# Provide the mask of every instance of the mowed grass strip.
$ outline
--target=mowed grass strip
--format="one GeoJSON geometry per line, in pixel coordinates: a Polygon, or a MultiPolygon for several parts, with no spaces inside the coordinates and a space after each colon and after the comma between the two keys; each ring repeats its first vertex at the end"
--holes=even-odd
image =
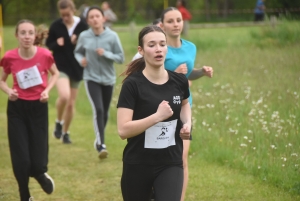
{"type": "MultiPolygon", "coordinates": [[[[295,181],[299,178],[299,169],[295,165],[299,163],[298,155],[299,151],[299,108],[297,99],[300,77],[298,62],[299,48],[295,45],[280,47],[273,45],[262,48],[255,45],[257,39],[251,36],[251,32],[260,32],[261,27],[244,28],[191,30],[189,39],[197,44],[198,52],[196,66],[209,65],[214,67],[214,79],[203,78],[193,82],[192,89],[194,100],[193,107],[194,129],[189,161],[190,177],[186,200],[300,200],[299,196],[287,192],[297,186],[295,181]],[[262,125],[266,125],[270,133],[266,133],[262,125]],[[278,124],[282,127],[281,131],[278,135],[278,124]]],[[[60,141],[53,138],[52,133],[54,127],[56,88],[51,93],[51,97],[49,101],[49,120],[50,124],[49,133],[50,152],[49,159],[49,173],[56,181],[56,190],[54,194],[49,196],[42,191],[35,180],[30,179],[30,188],[33,196],[38,200],[60,200],[64,201],[79,200],[122,200],[120,185],[120,178],[122,171],[122,151],[127,141],[121,141],[117,134],[116,123],[116,104],[122,79],[118,77],[110,112],[110,118],[106,131],[106,142],[109,153],[109,159],[100,162],[93,147],[94,135],[92,120],[92,111],[83,86],[80,87],[77,105],[77,112],[71,127],[71,133],[72,145],[63,145],[60,141]]],[[[6,106],[7,98],[4,93],[0,93],[0,191],[0,200],[18,200],[17,185],[12,172],[6,130],[6,106]]],[[[137,36],[138,32],[133,34],[122,32],[119,33],[125,53],[126,61],[124,65],[115,65],[118,76],[124,69],[136,52],[137,36]]],[[[13,28],[5,27],[5,48],[9,49],[17,46],[13,34],[13,28]]]]}

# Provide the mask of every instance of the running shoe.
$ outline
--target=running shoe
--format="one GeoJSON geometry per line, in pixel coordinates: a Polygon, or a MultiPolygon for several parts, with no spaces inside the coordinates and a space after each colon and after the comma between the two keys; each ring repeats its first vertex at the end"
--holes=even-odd
{"type": "Polygon", "coordinates": [[[71,142],[69,133],[64,133],[62,136],[62,142],[65,144],[70,144],[73,142],[71,142]]]}
{"type": "Polygon", "coordinates": [[[95,140],[94,145],[95,148],[98,152],[98,156],[100,159],[104,159],[108,157],[108,151],[106,149],[106,145],[104,144],[100,145],[96,143],[98,142],[95,140]]]}
{"type": "Polygon", "coordinates": [[[31,197],[30,196],[29,201],[34,201],[34,199],[35,198],[31,197]]]}
{"type": "Polygon", "coordinates": [[[55,129],[53,133],[53,135],[56,139],[60,139],[62,135],[62,127],[63,125],[59,122],[56,121],[55,125],[55,129]]]}
{"type": "Polygon", "coordinates": [[[54,191],[55,187],[55,185],[53,180],[47,173],[43,173],[45,174],[42,174],[34,178],[38,181],[38,182],[44,191],[45,192],[48,194],[50,194],[54,191]]]}

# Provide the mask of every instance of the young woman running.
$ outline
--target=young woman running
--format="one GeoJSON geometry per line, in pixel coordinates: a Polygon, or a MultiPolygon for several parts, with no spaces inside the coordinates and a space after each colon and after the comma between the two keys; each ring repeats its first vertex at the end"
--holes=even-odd
{"type": "MultiPolygon", "coordinates": [[[[183,26],[183,21],[182,16],[178,9],[173,7],[169,7],[162,12],[161,19],[162,23],[161,24],[162,29],[165,31],[167,39],[168,48],[168,52],[166,56],[165,64],[165,68],[172,71],[185,74],[188,79],[193,80],[197,79],[205,75],[212,78],[213,69],[211,67],[205,66],[201,69],[194,69],[194,65],[196,56],[196,46],[192,43],[186,40],[180,38],[183,26]]],[[[184,200],[186,190],[188,182],[188,153],[190,145],[190,140],[185,140],[184,143],[183,156],[184,178],[184,182],[182,192],[182,201],[184,200]]],[[[192,98],[190,95],[189,100],[191,106],[192,104],[192,98]]]]}
{"type": "Polygon", "coordinates": [[[83,78],[85,82],[86,91],[92,107],[94,115],[94,125],[96,138],[94,144],[95,149],[98,151],[100,159],[106,158],[108,154],[105,143],[104,132],[108,118],[109,108],[113,92],[113,87],[115,83],[116,79],[113,63],[123,63],[124,59],[124,55],[121,43],[117,34],[109,28],[103,26],[104,20],[103,11],[98,7],[94,6],[89,8],[87,15],[87,21],[91,28],[81,33],[74,53],[77,60],[84,69],[84,73],[83,78]]]}
{"type": "Polygon", "coordinates": [[[56,84],[58,93],[58,97],[56,101],[57,119],[55,125],[54,135],[57,139],[61,139],[63,143],[68,144],[71,142],[68,130],[74,115],[75,105],[75,101],[78,93],[78,89],[82,76],[83,70],[75,59],[73,51],[80,33],[88,28],[87,24],[74,15],[75,10],[75,6],[72,0],[59,0],[57,4],[61,18],[53,22],[49,29],[49,33],[46,44],[50,50],[52,50],[55,61],[60,73],[59,79],[56,84]]]}
{"type": "Polygon", "coordinates": [[[14,49],[7,52],[2,59],[0,65],[4,68],[0,80],[0,89],[8,95],[7,115],[8,127],[8,136],[12,165],[14,174],[18,183],[20,199],[22,201],[27,201],[32,199],[29,190],[29,177],[34,177],[38,182],[47,194],[51,194],[54,189],[54,182],[47,173],[48,155],[48,96],[49,92],[54,85],[59,75],[59,73],[55,65],[51,52],[46,49],[38,47],[33,45],[35,38],[35,28],[32,22],[28,20],[22,20],[17,24],[15,34],[19,43],[19,48],[14,49]],[[9,87],[6,82],[9,74],[13,75],[13,88],[9,87]],[[52,75],[48,83],[48,71],[52,75]]]}
{"type": "Polygon", "coordinates": [[[165,200],[179,201],[181,197],[183,178],[182,156],[183,144],[183,140],[189,139],[190,135],[191,119],[191,110],[188,100],[189,94],[188,81],[184,75],[165,70],[164,63],[167,51],[166,36],[160,27],[152,25],[142,29],[139,35],[138,51],[143,57],[133,61],[129,65],[127,69],[123,74],[127,76],[124,81],[119,97],[117,115],[117,121],[118,131],[121,139],[127,139],[127,144],[124,150],[123,157],[123,171],[121,181],[122,196],[125,201],[149,201],[153,186],[156,201],[167,201],[165,200]]]}

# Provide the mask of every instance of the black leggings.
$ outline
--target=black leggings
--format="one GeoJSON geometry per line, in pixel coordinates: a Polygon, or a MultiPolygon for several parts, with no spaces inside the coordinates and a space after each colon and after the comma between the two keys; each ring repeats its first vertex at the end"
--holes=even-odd
{"type": "Polygon", "coordinates": [[[155,201],[180,201],[181,197],[183,182],[183,169],[182,165],[163,165],[157,166],[134,164],[127,164],[123,163],[123,171],[121,181],[121,185],[122,193],[124,201],[149,201],[153,186],[155,194],[155,201]]]}
{"type": "Polygon", "coordinates": [[[92,81],[85,81],[85,84],[87,95],[92,106],[94,117],[94,127],[97,143],[98,145],[105,144],[104,141],[104,132],[108,117],[109,108],[113,92],[113,85],[105,86],[92,81]]]}
{"type": "Polygon", "coordinates": [[[7,112],[8,134],[9,144],[13,171],[18,184],[21,201],[28,201],[30,196],[28,185],[30,176],[34,177],[47,172],[48,156],[48,107],[47,103],[41,103],[39,100],[35,101],[18,100],[14,101],[8,101],[7,112]]]}

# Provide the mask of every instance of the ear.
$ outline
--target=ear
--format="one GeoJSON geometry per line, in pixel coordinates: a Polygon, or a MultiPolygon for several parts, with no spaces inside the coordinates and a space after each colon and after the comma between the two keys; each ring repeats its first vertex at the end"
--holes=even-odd
{"type": "Polygon", "coordinates": [[[162,22],[160,22],[159,25],[159,26],[164,32],[164,27],[162,22]]]}
{"type": "Polygon", "coordinates": [[[141,46],[138,46],[138,51],[140,55],[144,56],[144,52],[141,46]]]}

